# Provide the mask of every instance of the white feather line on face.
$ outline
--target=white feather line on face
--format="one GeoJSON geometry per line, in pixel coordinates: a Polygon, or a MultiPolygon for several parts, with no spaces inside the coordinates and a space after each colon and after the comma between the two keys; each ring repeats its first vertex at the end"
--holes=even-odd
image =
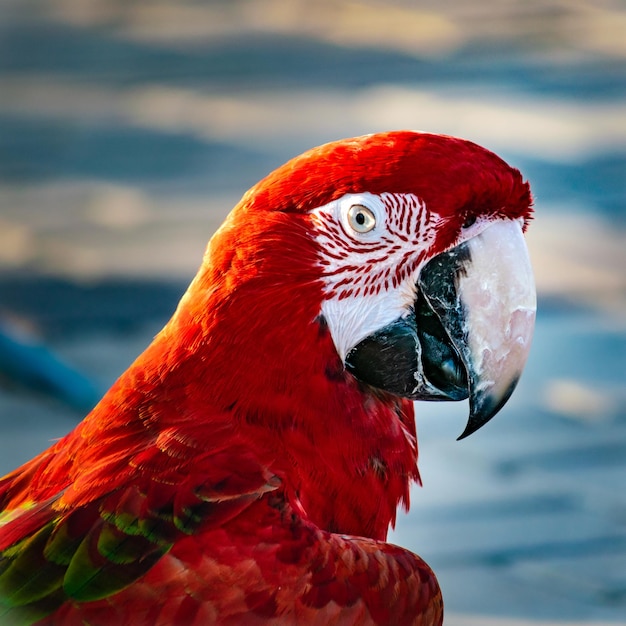
{"type": "Polygon", "coordinates": [[[373,333],[401,317],[407,315],[415,297],[415,289],[410,289],[410,285],[404,283],[399,287],[390,291],[381,291],[374,295],[349,297],[341,300],[334,298],[322,301],[322,313],[328,324],[335,346],[340,357],[344,362],[349,351],[361,341],[373,333]]]}
{"type": "Polygon", "coordinates": [[[327,322],[338,354],[343,361],[351,349],[368,336],[399,318],[407,315],[415,299],[417,275],[428,257],[427,253],[434,240],[439,216],[429,212],[421,201],[414,195],[385,193],[380,195],[365,193],[349,194],[310,212],[317,232],[316,239],[320,247],[320,264],[327,297],[322,303],[321,311],[327,322]],[[372,211],[376,218],[376,228],[366,233],[352,231],[346,216],[349,208],[355,204],[364,205],[372,211]]]}

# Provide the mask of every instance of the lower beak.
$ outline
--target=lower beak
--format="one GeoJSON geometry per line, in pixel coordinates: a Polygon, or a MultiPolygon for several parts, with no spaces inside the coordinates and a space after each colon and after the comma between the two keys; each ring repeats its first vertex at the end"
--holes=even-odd
{"type": "Polygon", "coordinates": [[[520,221],[503,220],[491,224],[479,234],[454,248],[431,259],[422,269],[417,284],[418,291],[413,311],[360,342],[346,357],[346,366],[358,378],[369,384],[398,395],[416,400],[470,400],[470,415],[461,439],[476,431],[496,414],[508,400],[520,377],[529,352],[534,326],[536,307],[534,280],[520,221]]]}

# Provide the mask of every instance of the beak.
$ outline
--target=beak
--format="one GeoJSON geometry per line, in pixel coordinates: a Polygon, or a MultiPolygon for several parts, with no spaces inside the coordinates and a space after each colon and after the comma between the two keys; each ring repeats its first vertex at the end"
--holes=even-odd
{"type": "Polygon", "coordinates": [[[417,284],[417,294],[412,311],[357,344],[346,356],[346,366],[360,381],[413,400],[470,400],[470,415],[461,439],[475,432],[499,411],[511,395],[520,377],[529,352],[535,322],[536,298],[533,275],[520,221],[502,220],[493,223],[476,236],[430,260],[421,271],[417,284]]]}

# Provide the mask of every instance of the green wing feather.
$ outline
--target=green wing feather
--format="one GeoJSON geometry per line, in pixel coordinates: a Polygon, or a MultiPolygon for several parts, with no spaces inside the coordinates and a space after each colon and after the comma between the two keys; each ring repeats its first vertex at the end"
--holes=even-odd
{"type": "Polygon", "coordinates": [[[177,539],[196,532],[205,524],[218,525],[238,514],[265,492],[277,488],[278,481],[257,464],[254,472],[247,473],[246,483],[238,484],[237,472],[229,476],[210,462],[211,471],[204,473],[179,465],[175,475],[160,475],[143,471],[137,481],[116,489],[94,501],[68,506],[68,494],[60,494],[42,505],[30,505],[19,515],[8,513],[0,527],[0,624],[29,624],[53,612],[66,600],[86,602],[108,597],[127,587],[146,573],[172,546],[177,539]]]}

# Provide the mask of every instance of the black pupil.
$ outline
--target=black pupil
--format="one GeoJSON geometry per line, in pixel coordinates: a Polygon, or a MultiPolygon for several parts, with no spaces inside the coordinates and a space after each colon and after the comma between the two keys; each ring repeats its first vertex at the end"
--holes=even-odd
{"type": "Polygon", "coordinates": [[[360,212],[356,214],[356,221],[359,225],[363,225],[365,223],[366,219],[364,213],[360,212]]]}
{"type": "Polygon", "coordinates": [[[468,228],[472,226],[476,221],[476,217],[474,216],[467,216],[464,223],[463,224],[463,228],[468,228]]]}

